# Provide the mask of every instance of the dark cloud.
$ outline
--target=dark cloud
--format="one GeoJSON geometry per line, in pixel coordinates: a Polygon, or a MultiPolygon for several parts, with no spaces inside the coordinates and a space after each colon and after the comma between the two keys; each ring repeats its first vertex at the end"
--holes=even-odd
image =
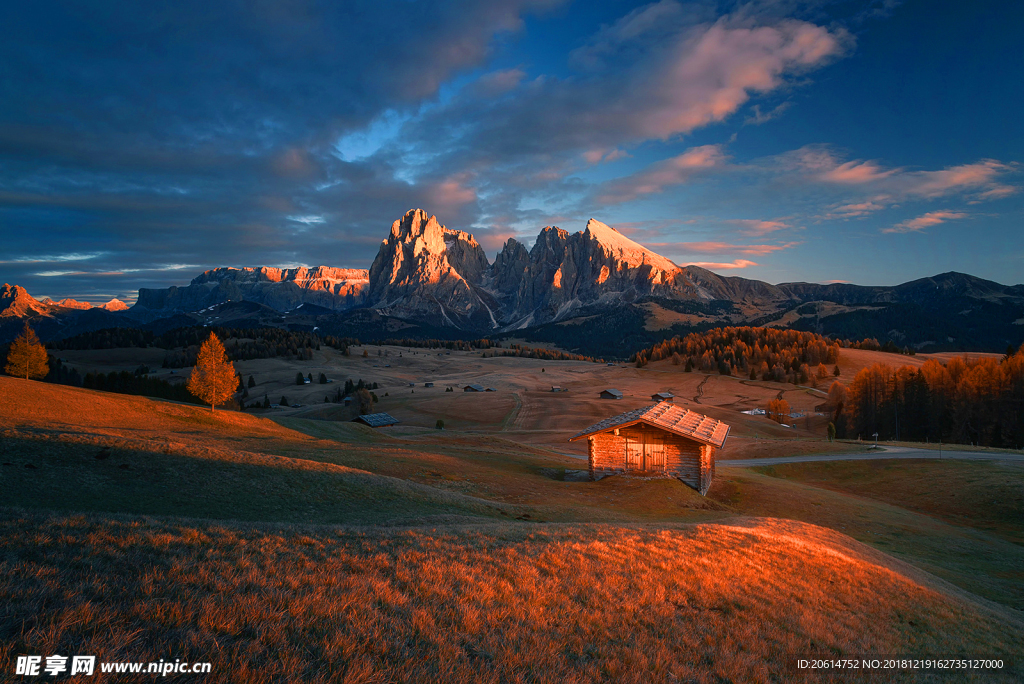
{"type": "Polygon", "coordinates": [[[456,75],[484,64],[499,36],[520,31],[525,16],[559,4],[561,0],[459,0],[452,2],[335,3],[309,0],[204,2],[186,1],[162,4],[123,2],[34,2],[8,7],[0,27],[0,222],[5,232],[0,262],[5,278],[26,285],[35,294],[107,294],[144,285],[180,283],[205,267],[288,262],[367,266],[390,222],[411,206],[437,206],[470,223],[475,195],[460,176],[413,184],[396,179],[393,166],[341,163],[331,149],[340,134],[363,126],[385,111],[415,111],[456,75]],[[33,263],[29,256],[55,252],[101,254],[79,262],[33,263]],[[295,215],[317,217],[321,224],[290,220],[295,215]]]}

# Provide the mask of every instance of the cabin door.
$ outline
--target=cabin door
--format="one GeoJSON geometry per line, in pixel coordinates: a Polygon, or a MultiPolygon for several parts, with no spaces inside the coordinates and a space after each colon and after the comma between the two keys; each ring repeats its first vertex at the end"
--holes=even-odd
{"type": "Polygon", "coordinates": [[[664,471],[666,466],[665,447],[664,441],[659,437],[649,435],[646,437],[645,460],[645,470],[656,471],[664,471]]]}
{"type": "Polygon", "coordinates": [[[627,470],[643,470],[644,447],[642,439],[638,436],[627,436],[626,441],[626,462],[627,470]]]}

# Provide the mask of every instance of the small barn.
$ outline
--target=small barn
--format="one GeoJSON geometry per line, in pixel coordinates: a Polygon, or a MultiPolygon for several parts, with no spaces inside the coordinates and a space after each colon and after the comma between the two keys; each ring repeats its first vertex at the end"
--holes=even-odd
{"type": "Polygon", "coordinates": [[[562,392],[568,392],[568,388],[564,388],[559,386],[552,386],[550,391],[555,393],[562,392]]]}
{"type": "Polygon", "coordinates": [[[673,393],[667,392],[660,392],[653,394],[651,398],[653,401],[660,402],[662,401],[671,402],[675,399],[673,393]]]}
{"type": "Polygon", "coordinates": [[[731,427],[718,420],[666,402],[656,404],[610,417],[585,429],[572,437],[569,441],[587,439],[589,468],[591,480],[599,476],[632,472],[652,476],[675,477],[705,495],[714,475],[716,450],[723,449],[731,427]]]}
{"type": "Polygon", "coordinates": [[[434,384],[433,382],[424,382],[424,387],[431,388],[435,385],[434,384]]]}
{"type": "Polygon", "coordinates": [[[382,412],[362,415],[351,420],[351,422],[359,422],[374,428],[393,425],[398,423],[399,421],[387,413],[382,412]]]}
{"type": "Polygon", "coordinates": [[[464,392],[484,392],[485,390],[484,386],[477,384],[470,384],[464,387],[464,392]]]}
{"type": "Polygon", "coordinates": [[[620,390],[616,389],[604,389],[600,394],[601,399],[622,399],[623,394],[620,390]]]}

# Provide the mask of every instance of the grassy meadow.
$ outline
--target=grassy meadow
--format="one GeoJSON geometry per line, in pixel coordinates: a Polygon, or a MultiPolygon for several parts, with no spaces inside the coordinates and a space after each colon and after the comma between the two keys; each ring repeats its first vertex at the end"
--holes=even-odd
{"type": "MultiPolygon", "coordinates": [[[[1018,654],[1024,652],[1024,561],[1020,463],[897,461],[803,463],[748,470],[721,465],[706,499],[676,480],[612,477],[589,483],[576,476],[587,463],[561,447],[568,425],[629,408],[629,401],[573,400],[559,429],[549,394],[520,389],[504,398],[445,393],[450,406],[408,397],[395,411],[466,411],[468,401],[493,401],[463,429],[437,431],[412,421],[378,431],[304,411],[252,415],[0,377],[0,672],[12,672],[16,654],[94,653],[103,659],[145,661],[175,658],[213,662],[212,682],[650,682],[847,681],[836,675],[795,673],[786,662],[790,654],[1018,654]]],[[[855,444],[826,445],[807,431],[793,436],[724,405],[705,408],[734,418],[748,456],[862,448],[855,444]]],[[[497,359],[512,378],[541,372],[532,359],[515,375],[514,359],[497,359]]],[[[958,676],[940,681],[1015,681],[1024,676],[1019,667],[999,678],[958,676]]],[[[915,681],[904,673],[870,681],[915,681]]],[[[635,371],[601,366],[602,373],[635,371]]]]}

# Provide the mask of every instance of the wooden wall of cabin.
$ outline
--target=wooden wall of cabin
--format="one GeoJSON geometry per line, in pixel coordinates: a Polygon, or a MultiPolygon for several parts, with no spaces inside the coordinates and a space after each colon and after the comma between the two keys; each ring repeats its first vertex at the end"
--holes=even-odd
{"type": "Polygon", "coordinates": [[[651,426],[640,424],[620,429],[618,436],[611,432],[600,433],[588,438],[588,458],[591,477],[627,472],[627,440],[645,441],[653,439],[660,440],[664,446],[664,475],[677,478],[704,494],[709,486],[714,472],[714,448],[651,426]]]}

